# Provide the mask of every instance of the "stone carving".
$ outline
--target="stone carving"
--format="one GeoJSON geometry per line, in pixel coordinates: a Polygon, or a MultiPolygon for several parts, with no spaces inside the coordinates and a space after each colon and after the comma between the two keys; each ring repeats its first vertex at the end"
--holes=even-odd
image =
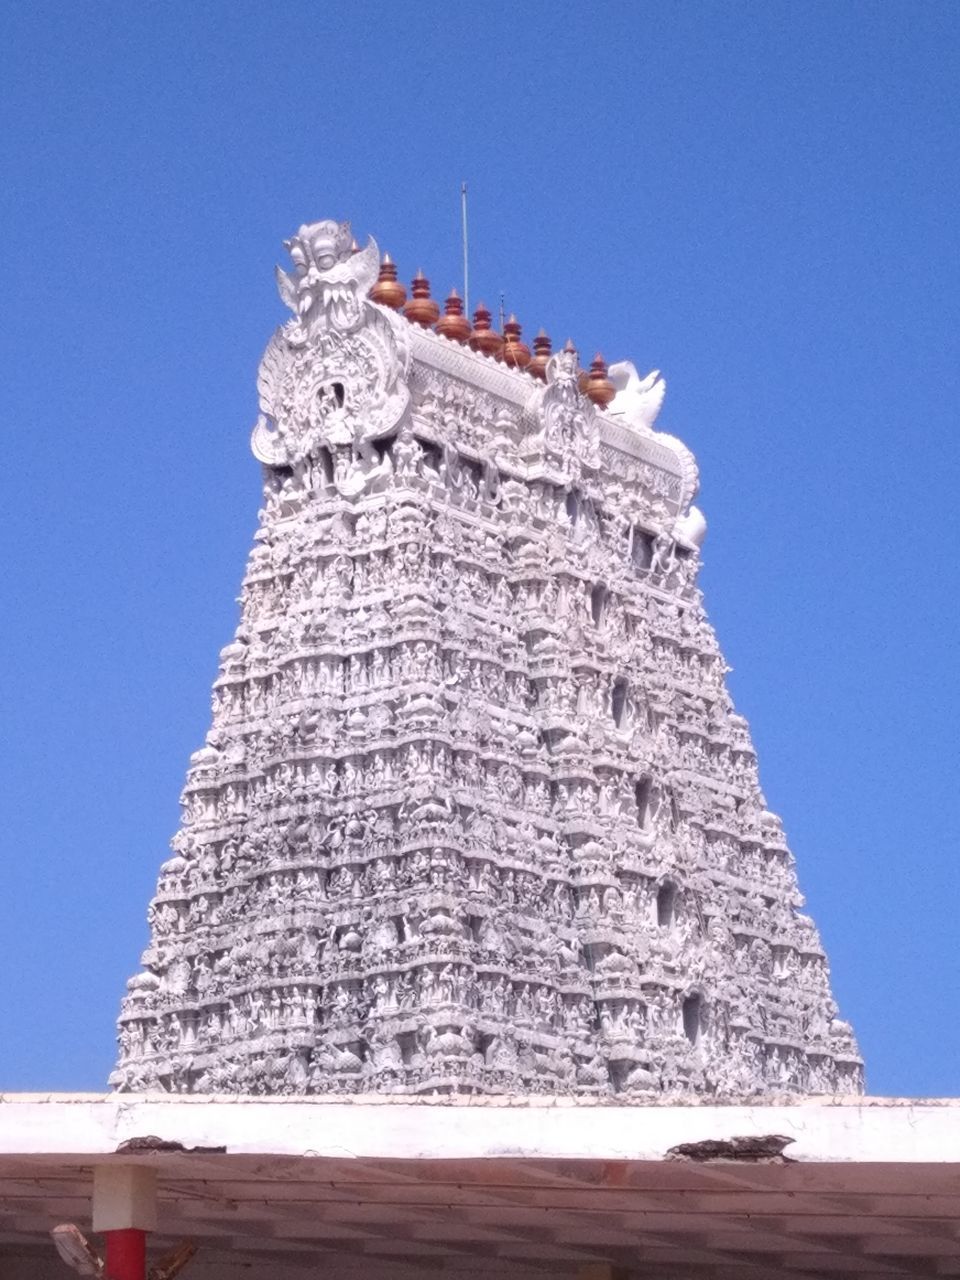
{"type": "Polygon", "coordinates": [[[666,383],[658,370],[654,370],[641,380],[634,365],[630,361],[615,362],[609,367],[608,376],[617,393],[608,408],[609,415],[624,419],[630,426],[642,431],[650,431],[660,411],[666,392],[666,383]]]}
{"type": "Polygon", "coordinates": [[[551,357],[546,366],[546,388],[536,396],[530,410],[542,423],[542,432],[534,441],[550,455],[555,455],[565,475],[572,479],[580,478],[583,468],[596,469],[599,464],[600,433],[597,410],[589,400],[581,394],[578,383],[579,374],[577,352],[569,345],[551,357]]]}
{"type": "Polygon", "coordinates": [[[295,317],[274,334],[262,358],[258,378],[260,413],[252,436],[254,456],[269,466],[291,466],[311,489],[315,468],[325,463],[341,493],[356,493],[390,471],[390,460],[376,449],[373,442],[395,430],[408,410],[410,396],[406,381],[409,356],[406,325],[391,312],[373,303],[366,297],[378,271],[379,253],[372,237],[364,249],[353,251],[349,224],[325,221],[305,226],[286,244],[295,268],[292,274],[276,269],[280,295],[295,317]]]}
{"type": "Polygon", "coordinates": [[[356,330],[363,322],[367,295],[378,274],[380,257],[375,243],[371,237],[363,250],[353,247],[350,224],[327,220],[304,226],[285,244],[294,266],[292,275],[276,267],[276,277],[281,298],[307,330],[323,327],[346,333],[356,330]]]}
{"type": "Polygon", "coordinates": [[[575,352],[553,356],[547,384],[408,324],[365,297],[376,270],[376,246],[355,253],[346,223],[305,226],[289,244],[294,269],[279,284],[293,315],[267,346],[258,381],[261,412],[252,447],[264,466],[264,501],[242,588],[240,625],[221,654],[207,743],[190,758],[178,830],[149,909],[150,941],[121,1005],[116,1089],[195,1092],[440,1094],[474,1092],[725,1098],[860,1090],[861,1064],[849,1025],[839,1019],[819,938],[803,906],[779,820],[765,806],[750,736],[725,687],[726,668],[696,585],[703,520],[691,505],[697,472],[685,447],[629,416],[627,427],[578,393],[575,352]]]}

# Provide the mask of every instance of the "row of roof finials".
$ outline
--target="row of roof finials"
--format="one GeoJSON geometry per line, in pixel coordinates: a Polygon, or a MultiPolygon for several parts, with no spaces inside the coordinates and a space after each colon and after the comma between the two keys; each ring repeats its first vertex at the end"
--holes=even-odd
{"type": "MultiPolygon", "coordinates": [[[[501,361],[509,367],[525,371],[541,381],[546,381],[546,367],[552,351],[551,340],[542,329],[533,340],[533,351],[522,341],[520,324],[513,315],[504,323],[502,335],[493,328],[491,313],[481,302],[474,311],[472,323],[464,313],[463,302],[454,288],[444,303],[442,316],[438,302],[431,298],[429,282],[419,270],[411,283],[411,295],[408,300],[406,287],[398,281],[397,267],[387,253],[383,258],[378,279],[370,291],[370,297],[376,302],[402,312],[409,321],[434,330],[449,339],[469,345],[472,349],[501,361]]],[[[588,371],[581,371],[580,390],[602,409],[615,397],[616,389],[607,376],[607,365],[601,354],[597,353],[588,371]]],[[[569,340],[565,349],[575,351],[569,340]]]]}

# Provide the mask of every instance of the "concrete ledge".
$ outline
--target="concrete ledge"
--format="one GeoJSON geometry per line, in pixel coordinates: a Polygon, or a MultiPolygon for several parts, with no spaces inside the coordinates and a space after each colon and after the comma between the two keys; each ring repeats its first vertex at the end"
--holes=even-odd
{"type": "Polygon", "coordinates": [[[237,1154],[372,1159],[570,1159],[660,1161],[678,1144],[745,1136],[780,1135],[794,1139],[785,1153],[794,1160],[812,1162],[953,1163],[960,1161],[960,1100],[846,1098],[760,1105],[622,1106],[593,1100],[476,1098],[449,1100],[365,1098],[274,1098],[150,1095],[6,1095],[0,1095],[0,1155],[100,1157],[114,1155],[121,1143],[144,1138],[237,1154]]]}

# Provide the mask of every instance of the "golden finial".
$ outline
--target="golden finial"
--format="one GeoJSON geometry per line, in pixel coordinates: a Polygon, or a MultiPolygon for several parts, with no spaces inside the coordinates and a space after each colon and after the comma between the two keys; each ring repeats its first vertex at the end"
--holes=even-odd
{"type": "Polygon", "coordinates": [[[512,313],[509,319],[504,326],[504,345],[502,355],[503,362],[513,368],[523,369],[530,365],[531,359],[531,352],[521,339],[522,328],[512,313]]]}
{"type": "Polygon", "coordinates": [[[454,287],[444,303],[444,313],[437,322],[435,327],[437,332],[453,340],[465,342],[469,339],[471,332],[470,322],[463,312],[463,302],[454,287]]]}
{"type": "Polygon", "coordinates": [[[402,310],[407,319],[426,328],[431,327],[439,317],[440,311],[438,303],[431,298],[429,281],[419,269],[411,285],[412,296],[402,310]]]}
{"type": "Polygon", "coordinates": [[[406,299],[406,291],[404,287],[397,279],[397,268],[389,254],[385,254],[382,261],[378,278],[370,292],[371,300],[396,310],[401,309],[406,299]]]}
{"type": "Polygon", "coordinates": [[[469,341],[470,348],[487,355],[499,356],[503,347],[503,339],[499,333],[492,329],[490,312],[481,302],[475,310],[473,320],[473,327],[469,341]]]}
{"type": "Polygon", "coordinates": [[[582,388],[590,399],[602,409],[613,400],[616,393],[616,389],[607,377],[607,365],[602,355],[597,352],[590,366],[589,372],[586,377],[586,385],[582,388]]]}
{"type": "Polygon", "coordinates": [[[551,356],[552,348],[551,340],[542,327],[533,341],[533,356],[526,371],[541,381],[546,381],[546,365],[551,356]]]}

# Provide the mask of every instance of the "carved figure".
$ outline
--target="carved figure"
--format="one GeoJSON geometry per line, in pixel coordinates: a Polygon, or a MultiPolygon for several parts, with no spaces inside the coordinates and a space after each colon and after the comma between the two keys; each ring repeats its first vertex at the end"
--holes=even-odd
{"type": "Polygon", "coordinates": [[[654,370],[644,378],[640,378],[633,363],[627,360],[610,364],[607,375],[617,393],[607,409],[610,416],[623,418],[631,427],[644,431],[650,431],[660,411],[666,392],[666,383],[658,370],[654,370]]]}

